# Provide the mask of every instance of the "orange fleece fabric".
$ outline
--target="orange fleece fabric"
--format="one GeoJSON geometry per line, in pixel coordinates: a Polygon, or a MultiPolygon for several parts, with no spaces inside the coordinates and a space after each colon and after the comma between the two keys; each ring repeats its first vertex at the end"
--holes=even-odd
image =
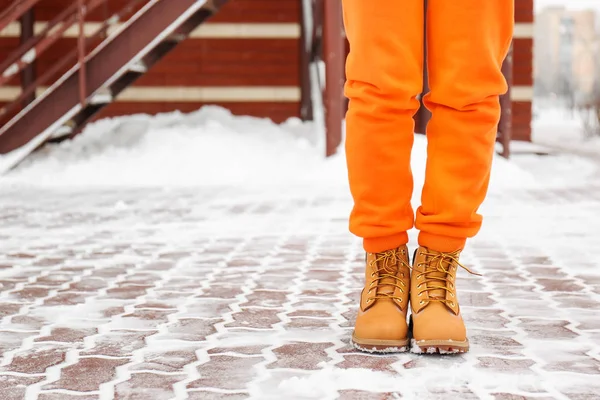
{"type": "Polygon", "coordinates": [[[475,236],[481,227],[482,216],[477,212],[487,192],[500,112],[499,96],[507,92],[507,84],[501,72],[502,63],[508,52],[512,38],[514,22],[514,0],[429,0],[426,16],[422,0],[343,0],[344,22],[350,49],[346,64],[345,96],[350,100],[346,121],[346,150],[349,181],[354,204],[350,219],[350,231],[363,239],[366,252],[378,252],[398,247],[408,242],[407,231],[415,226],[419,231],[419,245],[439,251],[453,251],[464,247],[467,238],[475,236]],[[422,92],[424,48],[425,36],[427,40],[428,71],[430,92],[423,101],[433,115],[427,130],[428,145],[425,183],[420,206],[415,213],[411,206],[413,183],[410,158],[414,137],[414,116],[419,107],[418,95],[422,92]],[[427,36],[423,35],[425,18],[427,18],[427,36]]]}

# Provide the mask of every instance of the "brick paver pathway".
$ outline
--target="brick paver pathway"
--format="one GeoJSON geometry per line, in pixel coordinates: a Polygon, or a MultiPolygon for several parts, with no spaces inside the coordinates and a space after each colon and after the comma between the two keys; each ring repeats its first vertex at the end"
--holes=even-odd
{"type": "Polygon", "coordinates": [[[0,398],[4,400],[181,399],[499,399],[597,399],[600,393],[600,184],[565,189],[500,192],[492,194],[484,209],[488,217],[481,235],[470,243],[463,262],[484,274],[482,278],[461,274],[459,292],[473,347],[469,354],[456,356],[377,356],[357,353],[348,345],[362,281],[363,256],[359,241],[347,234],[346,215],[350,204],[341,190],[203,188],[199,189],[53,189],[4,187],[0,194],[0,398]]]}

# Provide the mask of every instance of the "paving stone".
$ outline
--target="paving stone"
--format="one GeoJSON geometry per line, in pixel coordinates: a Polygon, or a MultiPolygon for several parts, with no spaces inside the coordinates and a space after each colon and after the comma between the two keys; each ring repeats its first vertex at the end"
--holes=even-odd
{"type": "Polygon", "coordinates": [[[517,333],[514,331],[494,331],[469,329],[469,340],[472,345],[493,353],[504,356],[523,356],[522,352],[526,347],[513,338],[517,333]]]}
{"type": "Polygon", "coordinates": [[[231,307],[230,309],[231,300],[223,299],[197,299],[185,306],[186,311],[180,314],[180,318],[212,318],[221,319],[224,314],[232,312],[231,307]]]}
{"type": "Polygon", "coordinates": [[[41,392],[39,396],[38,395],[38,400],[99,400],[100,397],[97,395],[91,395],[71,394],[67,394],[63,392],[58,393],[46,392],[41,392]]]}
{"type": "Polygon", "coordinates": [[[281,321],[277,314],[281,312],[281,310],[262,309],[252,308],[246,308],[241,311],[232,315],[234,322],[226,324],[227,327],[248,328],[258,328],[267,329],[272,327],[272,325],[281,321]]]}
{"type": "Polygon", "coordinates": [[[288,293],[284,291],[262,290],[256,290],[250,295],[246,297],[248,301],[242,304],[243,307],[255,306],[262,307],[268,307],[279,308],[289,301],[287,298],[288,293]]]}
{"type": "Polygon", "coordinates": [[[550,399],[560,392],[568,399],[595,399],[600,388],[600,323],[596,312],[600,305],[600,250],[596,247],[597,231],[577,207],[584,207],[585,215],[600,215],[600,185],[587,185],[575,194],[531,190],[496,193],[489,200],[491,210],[481,233],[464,251],[464,263],[484,275],[480,278],[461,272],[457,283],[472,352],[458,356],[374,355],[360,353],[349,344],[363,282],[364,254],[359,240],[347,234],[348,197],[329,193],[311,197],[293,192],[279,193],[276,200],[264,201],[264,193],[233,189],[180,188],[166,191],[143,188],[113,189],[52,189],[3,187],[0,196],[0,351],[11,356],[0,370],[0,399],[24,399],[26,388],[45,379],[48,368],[59,373],[58,380],[43,385],[39,400],[98,400],[100,387],[114,387],[114,399],[178,399],[172,385],[185,380],[187,399],[198,399],[297,398],[331,397],[376,400],[407,398],[456,400],[487,398],[503,400],[550,399]],[[558,227],[577,235],[577,241],[565,243],[552,236],[558,227]],[[513,214],[517,203],[527,209],[528,218],[513,214]],[[114,210],[118,201],[128,205],[126,211],[114,210]],[[557,214],[554,205],[558,198],[564,210],[557,214]],[[124,364],[131,378],[121,381],[124,364]],[[195,367],[198,375],[188,374],[195,367]],[[31,218],[33,208],[39,216],[31,218]]]}
{"type": "Polygon", "coordinates": [[[296,317],[292,318],[291,322],[285,324],[286,329],[294,330],[294,329],[317,330],[330,330],[330,324],[334,324],[336,320],[329,319],[307,318],[296,317]]]}
{"type": "Polygon", "coordinates": [[[149,351],[144,354],[144,362],[131,366],[129,369],[133,371],[138,370],[149,370],[173,373],[178,372],[184,373],[183,367],[196,361],[197,359],[194,348],[187,348],[189,349],[157,351],[149,351]]]}
{"type": "Polygon", "coordinates": [[[135,350],[146,347],[145,338],[155,333],[153,332],[142,332],[120,331],[113,331],[94,339],[94,347],[88,350],[81,351],[80,355],[89,356],[98,355],[116,357],[128,357],[132,355],[135,350]]]}
{"type": "Polygon", "coordinates": [[[152,287],[151,285],[142,286],[136,285],[124,285],[119,287],[108,289],[106,292],[106,296],[101,296],[101,298],[120,299],[135,299],[146,294],[148,289],[152,287]]]}
{"type": "Polygon", "coordinates": [[[203,391],[189,390],[187,393],[189,400],[245,400],[249,398],[249,393],[227,393],[208,391],[203,391]]]}
{"type": "Polygon", "coordinates": [[[489,329],[502,329],[506,328],[506,324],[510,322],[510,321],[500,314],[504,311],[500,309],[483,309],[472,308],[462,313],[466,324],[473,328],[478,329],[482,328],[489,329]]]}
{"type": "Polygon", "coordinates": [[[77,328],[77,329],[65,327],[59,327],[52,329],[52,330],[50,335],[34,339],[37,342],[48,342],[52,341],[56,342],[75,343],[82,343],[85,337],[94,335],[98,332],[94,329],[88,328],[77,328]]]}
{"type": "Polygon", "coordinates": [[[327,360],[328,356],[326,354],[325,349],[331,347],[332,343],[294,343],[281,346],[277,348],[273,349],[273,353],[279,358],[276,362],[269,364],[268,368],[294,368],[302,370],[312,370],[317,369],[320,362],[327,360]]]}
{"type": "Polygon", "coordinates": [[[134,312],[122,315],[117,319],[113,319],[110,328],[114,330],[125,330],[129,329],[140,330],[154,330],[160,325],[166,323],[168,320],[168,316],[174,312],[171,310],[151,310],[139,309],[134,312]]]}
{"type": "Polygon", "coordinates": [[[14,315],[10,320],[10,322],[4,322],[0,325],[0,329],[13,330],[29,330],[36,331],[41,329],[45,324],[46,326],[46,321],[42,318],[37,316],[21,315],[14,315]]]}
{"type": "Polygon", "coordinates": [[[11,297],[20,300],[25,300],[41,298],[46,297],[52,289],[47,287],[41,286],[28,286],[20,290],[14,291],[11,293],[11,297]]]}
{"type": "Polygon", "coordinates": [[[530,396],[526,396],[508,393],[496,393],[492,394],[495,400],[539,400],[537,399],[546,400],[554,400],[555,398],[550,396],[544,397],[540,397],[536,396],[534,397],[530,396]]]}
{"type": "Polygon", "coordinates": [[[376,393],[364,391],[352,390],[344,390],[338,392],[339,396],[338,399],[343,400],[392,400],[396,399],[401,398],[401,395],[397,393],[376,393]]]}
{"type": "Polygon", "coordinates": [[[25,397],[25,392],[28,386],[42,381],[45,377],[28,377],[18,376],[4,375],[0,375],[0,391],[2,394],[2,400],[23,400],[25,397]]]}
{"type": "Polygon", "coordinates": [[[168,337],[160,337],[164,339],[192,341],[202,341],[206,339],[206,336],[210,335],[216,332],[214,324],[219,322],[214,320],[194,319],[179,319],[176,323],[169,326],[168,331],[168,337]]]}
{"type": "Polygon", "coordinates": [[[207,350],[208,354],[228,353],[232,353],[248,355],[261,355],[266,346],[234,346],[230,347],[218,347],[207,350]]]}
{"type": "Polygon", "coordinates": [[[57,345],[39,345],[29,350],[21,351],[14,355],[11,363],[2,369],[13,372],[16,372],[24,374],[42,374],[50,367],[62,363],[65,359],[65,355],[68,349],[68,347],[57,345]]]}
{"type": "Polygon", "coordinates": [[[148,373],[133,373],[130,379],[115,386],[114,399],[141,400],[168,400],[174,398],[173,384],[186,378],[186,375],[160,375],[148,373]]]}
{"type": "Polygon", "coordinates": [[[65,291],[60,293],[45,300],[44,301],[43,305],[48,306],[73,305],[86,303],[85,302],[87,298],[86,293],[65,291]]]}
{"type": "Polygon", "coordinates": [[[530,319],[522,318],[519,326],[526,331],[528,336],[537,339],[555,339],[559,338],[566,339],[574,338],[578,335],[566,327],[571,323],[568,321],[537,319],[530,319]]]}
{"type": "Polygon", "coordinates": [[[502,358],[492,357],[479,357],[479,362],[478,366],[482,368],[487,368],[492,369],[498,372],[526,374],[534,372],[529,368],[534,365],[535,365],[535,361],[527,359],[522,359],[518,360],[502,358]]]}
{"type": "Polygon", "coordinates": [[[380,371],[395,372],[391,365],[399,361],[394,357],[383,357],[359,354],[347,354],[343,356],[344,360],[336,365],[337,367],[346,369],[351,368],[357,368],[368,369],[374,371],[380,371]]]}
{"type": "Polygon", "coordinates": [[[20,332],[12,332],[0,331],[0,355],[6,352],[14,350],[20,348],[23,340],[35,334],[30,333],[20,332]]]}
{"type": "Polygon", "coordinates": [[[102,383],[108,382],[116,378],[115,368],[126,363],[130,360],[122,359],[112,359],[92,358],[82,358],[75,364],[62,369],[60,379],[56,382],[45,385],[42,389],[63,389],[82,392],[96,391],[102,383]]]}
{"type": "Polygon", "coordinates": [[[253,369],[254,365],[264,361],[263,357],[235,357],[223,355],[214,355],[210,357],[210,362],[199,366],[198,368],[201,378],[188,384],[188,388],[212,388],[232,390],[244,390],[251,381],[255,378],[256,374],[253,369]]]}

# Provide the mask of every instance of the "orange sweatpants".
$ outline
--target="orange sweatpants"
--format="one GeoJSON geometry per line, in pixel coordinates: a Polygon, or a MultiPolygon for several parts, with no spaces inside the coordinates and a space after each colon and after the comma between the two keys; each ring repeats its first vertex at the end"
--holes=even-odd
{"type": "Polygon", "coordinates": [[[508,51],[512,37],[514,16],[514,0],[429,0],[426,17],[422,0],[343,0],[344,20],[350,51],[346,65],[347,80],[344,93],[349,99],[349,108],[346,118],[346,150],[349,179],[354,205],[350,218],[350,231],[363,239],[366,251],[377,252],[397,247],[408,242],[407,231],[415,226],[419,231],[419,244],[440,251],[453,251],[464,247],[467,238],[475,236],[483,222],[478,210],[486,195],[500,113],[499,96],[507,91],[507,84],[501,72],[501,65],[508,51]],[[426,178],[420,206],[415,215],[410,203],[413,187],[410,158],[414,137],[414,123],[412,118],[419,108],[418,95],[422,92],[425,18],[427,18],[427,50],[430,93],[425,98],[425,104],[432,114],[427,133],[428,140],[426,178]]]}

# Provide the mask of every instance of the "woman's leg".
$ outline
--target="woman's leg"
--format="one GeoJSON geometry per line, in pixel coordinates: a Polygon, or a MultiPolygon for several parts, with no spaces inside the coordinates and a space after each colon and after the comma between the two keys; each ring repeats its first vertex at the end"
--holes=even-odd
{"type": "Polygon", "coordinates": [[[407,350],[408,330],[406,319],[408,309],[410,273],[408,264],[407,231],[414,226],[414,214],[410,203],[413,187],[410,158],[414,137],[413,117],[419,106],[416,96],[422,91],[422,79],[424,34],[423,29],[424,19],[423,0],[343,0],[345,26],[350,46],[350,52],[347,62],[347,79],[345,93],[349,100],[346,146],[350,186],[355,204],[350,220],[351,231],[363,239],[366,252],[365,287],[362,294],[352,341],[356,347],[368,351],[393,352],[407,350]]]}
{"type": "Polygon", "coordinates": [[[425,104],[433,113],[428,128],[428,156],[425,183],[422,195],[422,206],[417,210],[416,225],[420,231],[419,240],[420,247],[413,262],[411,281],[411,301],[413,324],[414,352],[465,352],[469,347],[464,324],[460,311],[455,285],[457,271],[461,266],[459,257],[467,238],[475,235],[480,229],[482,217],[476,213],[486,195],[500,114],[499,96],[507,91],[507,86],[500,69],[512,39],[514,8],[514,0],[429,0],[427,19],[427,43],[430,93],[425,97],[425,104]]]}
{"type": "Polygon", "coordinates": [[[428,126],[428,155],[425,184],[422,195],[422,206],[417,210],[416,225],[420,231],[419,244],[440,251],[453,251],[463,248],[467,238],[475,235],[480,229],[482,218],[477,211],[486,196],[500,115],[499,96],[507,91],[507,85],[501,71],[502,63],[508,51],[512,37],[514,14],[514,0],[429,0],[427,42],[430,93],[425,97],[425,104],[432,113],[432,118],[428,126]]]}
{"type": "Polygon", "coordinates": [[[414,124],[413,117],[419,107],[419,102],[416,98],[422,90],[423,48],[424,44],[423,31],[424,19],[423,0],[390,1],[386,0],[343,0],[344,20],[350,51],[346,66],[347,81],[345,87],[345,94],[349,99],[349,108],[346,118],[346,149],[350,188],[355,204],[350,219],[350,231],[364,239],[364,246],[367,252],[379,252],[395,248],[408,242],[407,231],[414,226],[414,214],[410,203],[413,187],[410,158],[414,137],[414,124]]]}

